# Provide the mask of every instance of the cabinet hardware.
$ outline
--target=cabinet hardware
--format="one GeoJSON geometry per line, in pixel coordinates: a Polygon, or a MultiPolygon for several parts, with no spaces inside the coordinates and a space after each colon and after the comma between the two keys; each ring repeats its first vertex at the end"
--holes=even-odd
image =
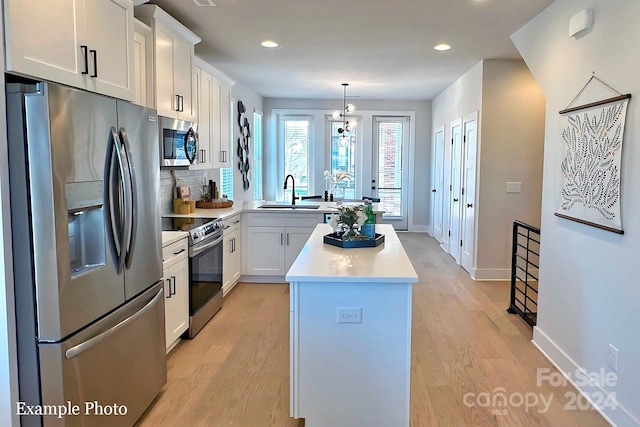
{"type": "Polygon", "coordinates": [[[454,198],[453,201],[454,202],[458,202],[458,198],[454,198]]]}
{"type": "Polygon", "coordinates": [[[185,252],[185,248],[183,248],[178,251],[173,253],[174,255],[178,255],[183,252],[185,252]]]}
{"type": "Polygon", "coordinates": [[[172,280],[173,290],[171,291],[173,296],[174,295],[176,294],[176,277],[174,276],[171,277],[172,280]]]}
{"type": "Polygon", "coordinates": [[[98,77],[97,66],[97,51],[92,49],[88,51],[93,55],[93,59],[94,73],[90,77],[94,78],[98,77]]]}
{"type": "Polygon", "coordinates": [[[432,193],[436,193],[436,189],[432,189],[432,193]]]}
{"type": "Polygon", "coordinates": [[[85,75],[89,74],[88,57],[88,46],[84,45],[80,46],[84,60],[84,70],[80,73],[84,75],[85,75]]]}
{"type": "Polygon", "coordinates": [[[241,223],[240,222],[240,220],[236,220],[232,223],[235,224],[241,223]]]}
{"type": "Polygon", "coordinates": [[[472,208],[473,204],[472,206],[472,203],[467,203],[467,208],[472,208]]]}
{"type": "Polygon", "coordinates": [[[286,236],[286,244],[288,247],[289,243],[289,233],[287,233],[286,236]]]}
{"type": "Polygon", "coordinates": [[[168,299],[171,298],[171,280],[169,279],[165,279],[166,282],[168,282],[168,287],[167,285],[168,290],[166,298],[168,299]]]}
{"type": "Polygon", "coordinates": [[[283,237],[284,239],[283,233],[280,233],[280,243],[282,247],[283,244],[283,237]]]}
{"type": "Polygon", "coordinates": [[[180,97],[180,112],[184,112],[184,98],[181,94],[180,97]]]}
{"type": "Polygon", "coordinates": [[[199,162],[203,163],[206,163],[206,150],[202,149],[200,150],[201,154],[201,161],[199,162]]]}

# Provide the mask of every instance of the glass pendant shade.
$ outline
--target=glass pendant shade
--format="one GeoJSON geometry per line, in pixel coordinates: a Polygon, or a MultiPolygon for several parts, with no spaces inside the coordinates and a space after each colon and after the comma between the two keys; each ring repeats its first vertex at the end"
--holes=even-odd
{"type": "Polygon", "coordinates": [[[342,114],[339,110],[335,110],[332,114],[333,119],[336,120],[340,120],[342,114]]]}
{"type": "Polygon", "coordinates": [[[355,106],[352,104],[347,104],[345,107],[346,114],[347,113],[351,113],[355,111],[355,106]]]}

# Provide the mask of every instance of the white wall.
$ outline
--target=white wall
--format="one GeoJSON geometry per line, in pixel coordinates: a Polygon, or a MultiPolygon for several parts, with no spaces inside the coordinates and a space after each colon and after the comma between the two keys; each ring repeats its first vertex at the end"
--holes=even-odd
{"type": "MultiPolygon", "coordinates": [[[[383,114],[414,115],[415,137],[413,147],[412,171],[413,175],[413,209],[409,214],[409,231],[427,231],[429,220],[431,136],[431,101],[360,100],[356,99],[352,101],[357,109],[354,115],[358,117],[358,128],[362,133],[358,136],[368,145],[373,139],[373,116],[383,114]]],[[[311,115],[314,119],[313,128],[314,140],[323,142],[314,146],[314,155],[323,161],[326,154],[324,149],[326,116],[336,109],[342,107],[342,99],[278,99],[268,98],[264,100],[265,146],[265,169],[267,173],[264,190],[266,199],[276,199],[284,177],[279,177],[275,114],[283,111],[311,115]]],[[[319,164],[312,168],[315,185],[319,191],[323,188],[323,167],[319,164]]],[[[361,180],[358,184],[364,195],[368,194],[365,190],[370,183],[370,177],[357,177],[361,180]]],[[[362,162],[371,162],[371,153],[362,153],[362,162]]]]}
{"type": "MultiPolygon", "coordinates": [[[[257,93],[241,83],[236,83],[232,88],[231,95],[236,101],[232,112],[233,116],[232,135],[233,133],[232,156],[233,156],[232,167],[234,179],[234,201],[246,201],[253,200],[253,189],[254,181],[252,165],[250,161],[250,168],[249,172],[250,186],[249,190],[244,191],[242,176],[238,168],[238,164],[236,152],[237,144],[237,140],[240,135],[240,129],[237,123],[237,101],[243,101],[246,110],[245,117],[249,120],[251,132],[254,132],[253,125],[253,114],[255,110],[263,112],[263,98],[257,93]]],[[[265,117],[263,114],[263,134],[264,130],[265,117]]],[[[253,155],[250,146],[250,156],[253,155]]],[[[263,135],[263,144],[265,139],[263,135]]]]}
{"type": "MultiPolygon", "coordinates": [[[[577,366],[593,373],[607,367],[607,352],[609,342],[619,349],[619,367],[617,386],[604,388],[622,405],[615,410],[605,410],[607,416],[619,426],[640,426],[640,338],[637,325],[640,308],[640,287],[636,268],[640,251],[640,148],[640,110],[636,97],[640,96],[640,57],[637,46],[640,35],[640,3],[636,0],[558,0],[511,37],[546,95],[547,104],[542,211],[542,241],[540,267],[540,290],[537,326],[534,331],[534,342],[564,371],[573,375],[577,366]],[[621,207],[624,236],[559,218],[553,215],[559,204],[559,182],[556,178],[563,155],[561,132],[567,123],[557,112],[567,106],[591,75],[592,71],[600,78],[621,92],[634,94],[629,104],[623,146],[621,207]],[[568,37],[569,18],[584,8],[593,8],[595,15],[593,30],[579,39],[568,37]]],[[[595,98],[582,96],[578,105],[613,95],[610,91],[595,98]]]]}
{"type": "Polygon", "coordinates": [[[477,262],[474,277],[478,279],[506,279],[510,277],[511,260],[512,222],[517,219],[539,228],[540,224],[545,108],[544,95],[524,62],[520,60],[484,60],[483,67],[482,108],[481,112],[479,164],[477,202],[477,262]],[[506,193],[506,182],[521,182],[522,190],[520,194],[506,193]]]}
{"type": "MultiPolygon", "coordinates": [[[[513,220],[518,219],[539,227],[542,174],[542,152],[544,129],[544,96],[524,62],[517,60],[484,60],[472,68],[433,100],[433,129],[444,126],[445,131],[443,227],[444,236],[448,235],[450,210],[448,189],[451,182],[450,158],[451,154],[451,122],[475,111],[479,111],[478,132],[478,163],[476,173],[476,245],[474,266],[469,273],[473,278],[481,280],[505,280],[509,278],[511,259],[511,229],[513,220]],[[522,194],[506,194],[506,181],[522,182],[522,194]]],[[[448,251],[446,241],[442,247],[448,251]]]]}

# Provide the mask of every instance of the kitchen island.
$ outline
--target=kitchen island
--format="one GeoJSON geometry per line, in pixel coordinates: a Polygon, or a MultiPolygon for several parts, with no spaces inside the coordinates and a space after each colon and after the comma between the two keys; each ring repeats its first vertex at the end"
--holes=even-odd
{"type": "Polygon", "coordinates": [[[295,418],[305,418],[306,427],[342,426],[346,427],[409,426],[411,350],[411,320],[412,284],[418,282],[418,277],[392,226],[383,224],[376,224],[376,232],[385,235],[385,243],[375,248],[344,249],[323,243],[323,236],[331,232],[329,224],[318,224],[287,274],[285,279],[290,282],[290,415],[295,418]]]}

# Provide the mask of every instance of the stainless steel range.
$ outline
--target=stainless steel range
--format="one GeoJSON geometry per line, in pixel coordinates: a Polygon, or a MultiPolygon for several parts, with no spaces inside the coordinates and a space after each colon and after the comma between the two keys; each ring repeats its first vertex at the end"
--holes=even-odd
{"type": "Polygon", "coordinates": [[[222,283],[223,243],[224,222],[220,219],[186,218],[163,218],[163,231],[181,230],[189,232],[189,308],[190,320],[188,334],[189,338],[193,338],[216,313],[221,309],[223,301],[222,283]]]}

